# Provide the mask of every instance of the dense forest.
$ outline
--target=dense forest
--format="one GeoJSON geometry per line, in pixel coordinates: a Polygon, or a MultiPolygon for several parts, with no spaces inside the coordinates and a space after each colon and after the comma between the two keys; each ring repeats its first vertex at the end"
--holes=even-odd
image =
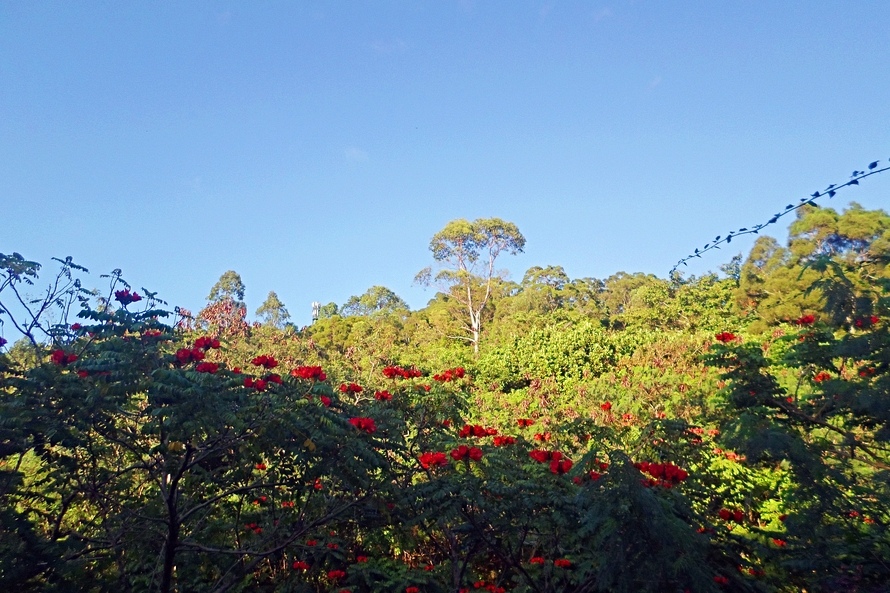
{"type": "Polygon", "coordinates": [[[171,310],[159,295],[132,286],[115,270],[103,292],[85,288],[98,281],[69,257],[48,277],[39,264],[18,254],[0,255],[0,309],[7,338],[16,330],[24,337],[0,347],[0,583],[9,591],[52,591],[501,592],[877,592],[890,590],[890,236],[890,215],[853,204],[842,212],[807,204],[797,210],[786,244],[761,235],[750,250],[700,278],[620,272],[604,279],[569,277],[560,265],[531,267],[515,282],[499,271],[526,243],[517,226],[499,219],[452,220],[429,242],[433,265],[416,278],[437,290],[426,307],[413,311],[393,290],[377,285],[341,304],[326,303],[308,328],[291,325],[285,304],[271,292],[249,321],[243,281],[234,270],[222,275],[201,311],[171,310]]]}

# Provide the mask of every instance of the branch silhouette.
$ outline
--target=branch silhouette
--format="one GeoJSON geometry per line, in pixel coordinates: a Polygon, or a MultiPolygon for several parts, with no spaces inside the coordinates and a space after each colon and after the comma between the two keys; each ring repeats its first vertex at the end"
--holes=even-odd
{"type": "Polygon", "coordinates": [[[821,191],[817,191],[805,198],[801,198],[797,204],[789,204],[780,212],[774,215],[764,223],[749,227],[743,227],[735,231],[731,231],[726,235],[718,235],[713,241],[706,244],[701,248],[696,248],[693,253],[681,258],[671,269],[669,274],[673,274],[682,265],[686,265],[689,260],[696,258],[701,258],[702,254],[715,249],[720,249],[719,245],[731,243],[732,239],[746,234],[757,234],[766,227],[777,222],[782,217],[797,210],[805,205],[817,205],[815,200],[826,197],[830,199],[834,197],[838,191],[844,188],[859,185],[859,181],[868,177],[890,170],[890,164],[879,168],[881,160],[877,160],[870,163],[865,170],[854,170],[849,181],[841,184],[832,184],[821,191]]]}

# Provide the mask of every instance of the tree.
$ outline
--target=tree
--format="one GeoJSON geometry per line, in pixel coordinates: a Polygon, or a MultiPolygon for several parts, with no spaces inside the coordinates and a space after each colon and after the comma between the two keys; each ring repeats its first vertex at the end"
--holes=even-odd
{"type": "Polygon", "coordinates": [[[525,239],[515,224],[496,218],[469,220],[459,219],[451,221],[431,239],[429,246],[434,258],[443,268],[433,277],[431,268],[423,269],[414,280],[426,285],[433,281],[444,287],[447,292],[461,308],[464,328],[469,335],[461,337],[473,345],[474,353],[478,353],[482,326],[483,314],[491,296],[495,280],[500,277],[494,266],[498,256],[503,252],[514,255],[523,251],[525,239]]]}
{"type": "Polygon", "coordinates": [[[260,307],[256,310],[255,314],[262,319],[265,324],[281,329],[290,318],[290,315],[285,306],[280,300],[274,291],[270,291],[266,299],[260,307]]]}
{"type": "Polygon", "coordinates": [[[212,288],[207,298],[211,303],[215,303],[228,300],[232,301],[239,308],[244,306],[245,286],[239,274],[231,269],[222,274],[218,281],[212,288]]]}
{"type": "Polygon", "coordinates": [[[344,316],[371,316],[377,314],[391,314],[397,312],[408,312],[409,308],[406,302],[389,289],[383,286],[373,286],[360,296],[351,296],[339,311],[344,316]]]}

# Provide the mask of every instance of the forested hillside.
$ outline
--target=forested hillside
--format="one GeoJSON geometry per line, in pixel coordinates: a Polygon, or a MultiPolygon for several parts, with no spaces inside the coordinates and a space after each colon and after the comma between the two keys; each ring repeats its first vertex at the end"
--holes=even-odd
{"type": "Polygon", "coordinates": [[[853,205],[841,212],[808,204],[798,209],[786,242],[762,235],[749,251],[701,278],[620,272],[603,279],[569,277],[558,262],[530,268],[513,281],[499,271],[526,243],[517,226],[498,219],[452,221],[430,241],[433,266],[417,276],[434,289],[427,307],[414,311],[388,287],[373,286],[342,303],[323,304],[310,327],[296,328],[279,296],[271,291],[250,323],[241,279],[235,270],[222,275],[199,313],[176,309],[114,272],[102,293],[84,289],[101,281],[70,260],[59,260],[58,276],[17,254],[0,256],[0,302],[4,335],[23,334],[14,344],[0,339],[0,584],[10,591],[518,592],[889,591],[890,567],[890,215],[853,205]]]}

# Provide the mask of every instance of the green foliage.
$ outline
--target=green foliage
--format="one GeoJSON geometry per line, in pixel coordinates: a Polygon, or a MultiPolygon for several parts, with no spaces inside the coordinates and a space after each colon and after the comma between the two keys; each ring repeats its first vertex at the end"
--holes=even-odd
{"type": "Polygon", "coordinates": [[[289,313],[274,291],[270,291],[266,299],[263,303],[256,311],[256,315],[266,324],[280,329],[281,330],[291,317],[289,313]]]}

